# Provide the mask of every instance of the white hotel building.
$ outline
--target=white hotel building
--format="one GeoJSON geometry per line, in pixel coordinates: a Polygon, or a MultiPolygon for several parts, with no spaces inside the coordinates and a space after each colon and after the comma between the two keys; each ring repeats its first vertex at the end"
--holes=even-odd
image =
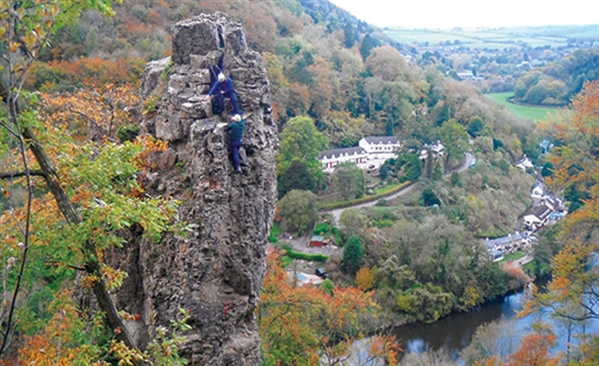
{"type": "Polygon", "coordinates": [[[321,161],[323,172],[330,173],[334,171],[336,165],[347,162],[355,163],[359,168],[366,169],[370,168],[372,169],[380,167],[386,160],[397,157],[395,151],[401,146],[399,141],[396,137],[390,136],[373,136],[362,138],[359,142],[359,147],[353,147],[324,151],[319,154],[319,160],[321,161]]]}

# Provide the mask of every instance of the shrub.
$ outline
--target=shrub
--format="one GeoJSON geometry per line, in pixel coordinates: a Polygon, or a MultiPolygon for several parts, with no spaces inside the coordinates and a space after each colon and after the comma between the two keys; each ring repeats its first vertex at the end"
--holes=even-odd
{"type": "Polygon", "coordinates": [[[125,124],[120,127],[117,132],[117,135],[121,143],[123,143],[127,141],[133,141],[139,134],[140,129],[138,125],[129,123],[130,124],[125,124]]]}
{"type": "Polygon", "coordinates": [[[297,252],[292,249],[289,245],[285,244],[281,247],[286,251],[286,256],[287,256],[293,259],[298,259],[316,262],[325,262],[330,258],[326,255],[322,254],[313,254],[297,252]]]}
{"type": "Polygon", "coordinates": [[[324,222],[322,222],[317,224],[313,232],[314,235],[320,235],[330,233],[333,227],[330,223],[324,222]]]}

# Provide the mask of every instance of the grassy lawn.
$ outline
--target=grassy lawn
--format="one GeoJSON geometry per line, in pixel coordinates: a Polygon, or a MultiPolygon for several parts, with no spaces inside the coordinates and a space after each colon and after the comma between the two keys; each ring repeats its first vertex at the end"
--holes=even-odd
{"type": "Polygon", "coordinates": [[[506,254],[504,257],[500,262],[501,263],[507,262],[510,261],[515,261],[525,256],[526,255],[525,253],[520,251],[515,251],[517,252],[506,254]]]}
{"type": "Polygon", "coordinates": [[[385,194],[391,192],[397,187],[403,184],[404,183],[392,183],[394,184],[387,185],[384,187],[380,188],[378,187],[374,189],[375,194],[385,194]]]}
{"type": "Polygon", "coordinates": [[[362,197],[358,199],[344,200],[345,199],[326,201],[322,202],[321,206],[321,210],[327,211],[343,207],[348,207],[354,205],[373,201],[384,198],[385,195],[389,194],[402,189],[413,182],[407,181],[402,183],[396,183],[388,185],[382,188],[375,188],[374,191],[375,191],[374,195],[367,195],[362,197]]]}
{"type": "Polygon", "coordinates": [[[557,108],[539,107],[535,107],[519,105],[507,102],[507,99],[513,96],[513,92],[506,92],[504,93],[499,93],[485,94],[488,98],[500,104],[506,106],[510,110],[517,116],[521,118],[528,119],[532,119],[538,122],[546,118],[549,113],[559,110],[557,108]]]}

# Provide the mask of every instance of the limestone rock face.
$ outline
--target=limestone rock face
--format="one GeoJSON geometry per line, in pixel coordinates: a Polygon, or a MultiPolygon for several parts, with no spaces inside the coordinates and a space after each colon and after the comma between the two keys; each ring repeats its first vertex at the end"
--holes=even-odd
{"type": "Polygon", "coordinates": [[[130,313],[142,315],[142,321],[131,322],[130,329],[136,340],[142,347],[154,336],[156,326],[170,327],[170,320],[176,318],[179,308],[190,310],[192,330],[185,333],[187,340],[181,347],[182,355],[193,365],[256,365],[260,363],[258,334],[253,313],[257,303],[265,268],[266,246],[276,202],[275,156],[278,146],[276,127],[271,113],[269,86],[261,56],[247,48],[241,25],[233,22],[223,12],[210,15],[204,14],[176,24],[173,31],[173,58],[148,63],[140,90],[146,110],[141,124],[142,132],[169,142],[168,150],[153,156],[157,169],[144,177],[148,193],[152,195],[168,195],[182,201],[178,216],[193,227],[185,238],[171,234],[166,234],[158,245],[141,239],[135,247],[128,248],[124,265],[131,275],[118,295],[119,305],[130,313]],[[247,117],[242,149],[242,173],[234,173],[229,154],[227,124],[218,116],[213,116],[210,102],[204,99],[209,89],[210,75],[208,65],[214,65],[224,53],[225,75],[232,79],[237,91],[240,106],[247,117]]]}

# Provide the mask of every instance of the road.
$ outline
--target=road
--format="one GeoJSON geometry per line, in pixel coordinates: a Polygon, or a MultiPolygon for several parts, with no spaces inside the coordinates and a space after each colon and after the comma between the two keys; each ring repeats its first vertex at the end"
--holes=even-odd
{"type": "MultiPolygon", "coordinates": [[[[338,224],[341,215],[344,210],[352,208],[360,208],[373,207],[378,203],[380,199],[384,199],[389,200],[403,195],[411,191],[417,184],[417,182],[414,182],[402,189],[387,196],[379,198],[369,202],[363,203],[358,204],[346,207],[324,212],[332,215],[336,224],[338,224]]],[[[469,168],[471,163],[474,161],[474,156],[471,152],[466,152],[463,164],[456,168],[447,171],[445,174],[447,177],[455,172],[461,172],[469,168]]]]}

